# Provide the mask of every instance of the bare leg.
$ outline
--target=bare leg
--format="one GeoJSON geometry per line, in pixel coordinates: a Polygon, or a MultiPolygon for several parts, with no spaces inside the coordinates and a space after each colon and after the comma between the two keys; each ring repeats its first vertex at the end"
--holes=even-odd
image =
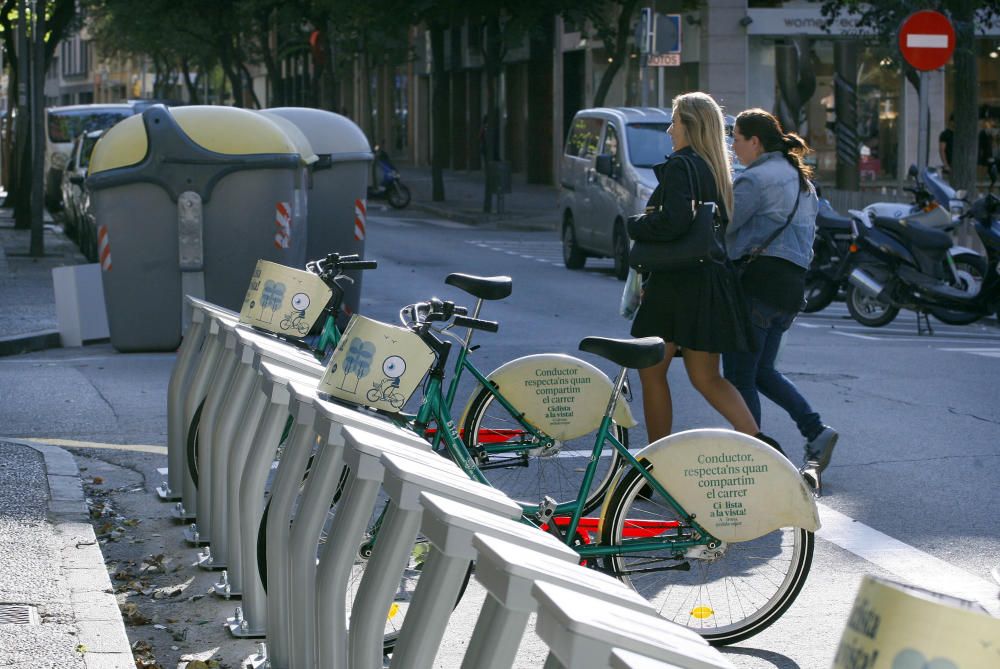
{"type": "Polygon", "coordinates": [[[719,366],[720,354],[683,349],[683,356],[686,369],[692,384],[703,396],[715,410],[719,412],[737,431],[753,436],[759,432],[758,426],[741,395],[732,384],[721,376],[719,366]]]}
{"type": "Polygon", "coordinates": [[[677,346],[667,342],[664,360],[650,367],[638,370],[642,389],[644,416],[649,444],[670,434],[672,429],[672,404],[671,395],[667,379],[667,372],[677,346]]]}

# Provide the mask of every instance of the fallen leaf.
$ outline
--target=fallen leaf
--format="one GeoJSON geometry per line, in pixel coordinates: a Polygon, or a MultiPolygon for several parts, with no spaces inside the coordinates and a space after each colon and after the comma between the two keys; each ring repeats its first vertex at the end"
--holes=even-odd
{"type": "Polygon", "coordinates": [[[102,477],[98,476],[94,476],[92,480],[92,483],[96,485],[102,485],[104,481],[102,477]]]}

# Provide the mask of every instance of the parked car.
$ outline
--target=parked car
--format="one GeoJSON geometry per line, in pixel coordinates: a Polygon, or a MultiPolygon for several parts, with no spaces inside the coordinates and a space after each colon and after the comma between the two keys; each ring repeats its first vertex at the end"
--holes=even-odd
{"type": "Polygon", "coordinates": [[[135,113],[135,105],[130,103],[119,104],[95,104],[54,107],[45,109],[46,145],[44,163],[45,185],[45,203],[51,212],[59,211],[62,206],[62,174],[67,165],[75,138],[86,131],[107,129],[135,113]]]}
{"type": "Polygon", "coordinates": [[[90,259],[93,259],[87,250],[95,238],[86,219],[85,203],[87,196],[85,183],[91,154],[96,143],[104,133],[104,130],[96,130],[81,134],[74,141],[62,179],[61,190],[63,205],[63,220],[67,233],[76,238],[82,253],[90,259]]]}
{"type": "MultiPolygon", "coordinates": [[[[562,235],[564,263],[568,269],[582,269],[588,257],[610,257],[614,259],[614,275],[625,280],[628,272],[627,258],[629,242],[625,229],[625,220],[632,215],[641,213],[657,184],[652,167],[663,161],[673,150],[671,137],[666,131],[671,122],[671,109],[622,107],[588,109],[577,112],[570,127],[560,165],[560,209],[562,213],[562,235]]],[[[730,142],[735,118],[726,116],[727,137],[730,142]]]]}

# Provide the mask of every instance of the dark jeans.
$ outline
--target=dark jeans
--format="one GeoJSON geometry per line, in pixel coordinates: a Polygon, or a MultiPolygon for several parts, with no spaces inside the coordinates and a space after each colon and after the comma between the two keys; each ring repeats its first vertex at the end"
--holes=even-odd
{"type": "Polygon", "coordinates": [[[786,411],[795,422],[801,434],[808,440],[814,438],[822,429],[821,419],[791,381],[773,367],[784,332],[789,328],[797,314],[776,309],[754,298],[748,298],[753,333],[757,350],[752,352],[723,353],[724,375],[739,391],[759,426],[761,422],[761,409],[758,391],[786,411]]]}

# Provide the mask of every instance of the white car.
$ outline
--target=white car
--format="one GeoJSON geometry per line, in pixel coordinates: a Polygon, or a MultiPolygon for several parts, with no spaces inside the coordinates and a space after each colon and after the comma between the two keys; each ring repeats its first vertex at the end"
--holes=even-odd
{"type": "Polygon", "coordinates": [[[104,130],[88,131],[74,140],[67,164],[63,172],[61,187],[63,206],[63,220],[67,233],[76,238],[81,252],[92,261],[96,258],[96,234],[92,220],[88,219],[87,207],[89,196],[85,184],[90,157],[97,142],[104,133],[104,130]]]}

